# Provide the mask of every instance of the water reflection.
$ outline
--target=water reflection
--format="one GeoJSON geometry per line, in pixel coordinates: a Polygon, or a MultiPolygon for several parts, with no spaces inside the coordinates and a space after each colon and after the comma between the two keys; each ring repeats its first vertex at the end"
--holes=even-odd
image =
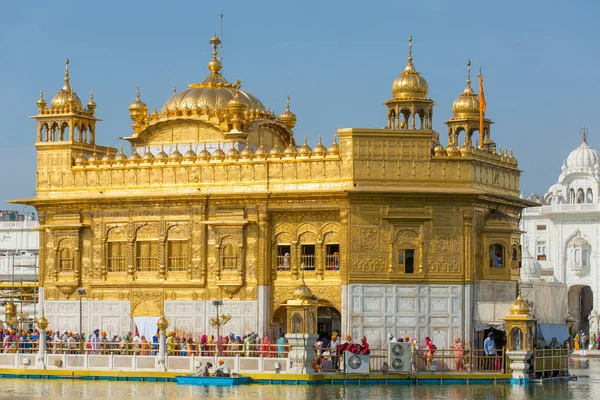
{"type": "Polygon", "coordinates": [[[289,399],[301,400],[342,399],[353,399],[362,400],[370,398],[383,399],[437,400],[494,399],[513,399],[517,400],[534,399],[546,400],[571,399],[575,400],[594,399],[600,391],[600,360],[575,360],[571,364],[572,372],[580,376],[578,381],[566,383],[555,383],[542,386],[533,384],[526,387],[512,386],[507,384],[485,385],[477,384],[467,385],[443,385],[436,384],[413,386],[387,385],[347,385],[321,385],[317,386],[287,385],[252,385],[229,388],[180,386],[173,383],[127,382],[108,382],[69,380],[42,380],[2,379],[2,387],[1,398],[20,399],[101,399],[110,398],[114,400],[173,399],[183,400],[220,398],[225,399],[272,399],[276,400],[289,399]]]}

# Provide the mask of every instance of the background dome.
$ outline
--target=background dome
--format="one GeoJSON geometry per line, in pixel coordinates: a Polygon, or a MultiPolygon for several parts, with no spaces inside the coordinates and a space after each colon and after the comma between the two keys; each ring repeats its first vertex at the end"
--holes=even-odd
{"type": "Polygon", "coordinates": [[[600,161],[600,154],[594,149],[588,145],[585,138],[579,147],[572,151],[569,155],[567,159],[567,165],[569,169],[582,169],[593,168],[595,164],[600,161]]]}

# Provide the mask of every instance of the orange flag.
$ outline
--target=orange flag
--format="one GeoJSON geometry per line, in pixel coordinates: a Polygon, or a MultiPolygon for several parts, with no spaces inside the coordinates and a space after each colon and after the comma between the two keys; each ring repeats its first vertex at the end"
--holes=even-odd
{"type": "Polygon", "coordinates": [[[480,94],[479,92],[480,112],[480,127],[479,131],[480,135],[480,149],[484,148],[485,135],[484,132],[484,125],[483,120],[486,109],[486,105],[483,88],[483,80],[482,76],[481,72],[477,75],[479,79],[479,88],[480,94]]]}

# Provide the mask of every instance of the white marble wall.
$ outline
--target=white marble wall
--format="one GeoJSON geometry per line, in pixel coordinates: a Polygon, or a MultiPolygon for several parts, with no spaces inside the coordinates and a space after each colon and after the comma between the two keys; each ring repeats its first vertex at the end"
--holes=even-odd
{"type": "Polygon", "coordinates": [[[347,293],[348,298],[347,303],[350,310],[348,324],[352,337],[356,340],[365,335],[371,346],[377,348],[383,347],[387,341],[387,336],[389,332],[397,336],[407,336],[416,337],[422,344],[426,335],[430,337],[438,348],[448,347],[456,337],[464,337],[465,327],[463,307],[464,299],[464,289],[462,285],[437,285],[423,284],[407,285],[385,284],[350,284],[347,293]]]}
{"type": "MultiPolygon", "coordinates": [[[[165,315],[169,323],[169,330],[175,330],[187,333],[193,333],[194,337],[199,337],[203,334],[214,334],[216,337],[217,329],[210,325],[210,319],[217,316],[216,310],[211,301],[165,301],[165,315]]],[[[223,306],[219,306],[219,315],[226,314],[231,315],[231,320],[221,328],[221,334],[232,332],[240,336],[252,332],[256,332],[258,327],[258,320],[257,301],[233,301],[223,300],[223,306]]]]}
{"type": "MultiPolygon", "coordinates": [[[[130,301],[89,301],[84,299],[81,303],[82,326],[85,333],[90,333],[97,328],[110,334],[124,334],[130,330],[134,330],[135,324],[130,315],[130,301]]],[[[192,333],[195,337],[199,337],[203,334],[216,334],[218,330],[210,325],[210,319],[216,317],[216,310],[211,301],[165,301],[165,315],[169,323],[169,330],[176,330],[183,333],[192,333]]],[[[226,314],[231,315],[231,320],[221,329],[221,334],[232,332],[240,336],[246,333],[257,331],[258,319],[257,301],[231,301],[223,300],[223,306],[219,308],[219,315],[226,314]]],[[[44,301],[45,312],[49,322],[49,329],[55,330],[76,332],[80,332],[80,303],[78,299],[71,301],[44,301]]]]}
{"type": "Polygon", "coordinates": [[[110,334],[123,334],[132,329],[133,322],[130,316],[130,305],[129,301],[95,301],[83,300],[81,303],[81,314],[79,300],[66,301],[52,301],[46,300],[44,303],[45,314],[49,322],[49,329],[55,330],[76,332],[80,332],[80,314],[82,318],[83,331],[89,335],[93,330],[97,328],[110,334]]]}

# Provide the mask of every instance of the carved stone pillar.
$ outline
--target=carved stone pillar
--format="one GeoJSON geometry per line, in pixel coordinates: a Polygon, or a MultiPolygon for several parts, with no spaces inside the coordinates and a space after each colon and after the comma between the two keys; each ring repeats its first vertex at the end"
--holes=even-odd
{"type": "Polygon", "coordinates": [[[166,244],[167,242],[165,237],[161,237],[159,240],[159,258],[158,279],[163,282],[166,278],[167,268],[167,262],[168,252],[166,248],[166,244]]]}
{"type": "Polygon", "coordinates": [[[317,240],[316,246],[315,261],[315,267],[316,275],[317,279],[323,279],[324,271],[324,255],[323,257],[324,251],[323,240],[317,240]]]}
{"type": "Polygon", "coordinates": [[[472,237],[473,233],[473,216],[471,210],[465,210],[463,214],[464,228],[464,249],[463,272],[468,281],[472,281],[474,276],[473,253],[474,252],[472,243],[473,243],[472,237]]]}
{"type": "Polygon", "coordinates": [[[299,255],[298,257],[299,251],[298,247],[299,245],[298,240],[292,240],[291,243],[290,249],[291,253],[290,258],[290,268],[293,276],[297,279],[299,275],[299,255]]]}
{"type": "Polygon", "coordinates": [[[167,371],[166,354],[166,330],[168,327],[168,322],[163,315],[156,324],[159,330],[159,350],[156,365],[156,369],[163,371],[167,371]]]}
{"type": "Polygon", "coordinates": [[[339,267],[343,285],[348,282],[350,268],[349,263],[349,255],[348,255],[350,247],[349,243],[349,211],[346,209],[342,209],[340,212],[340,242],[339,267]]]}
{"type": "Polygon", "coordinates": [[[135,278],[135,272],[136,250],[136,244],[135,239],[133,239],[128,242],[128,259],[127,274],[127,278],[129,282],[133,282],[135,278]]]}

